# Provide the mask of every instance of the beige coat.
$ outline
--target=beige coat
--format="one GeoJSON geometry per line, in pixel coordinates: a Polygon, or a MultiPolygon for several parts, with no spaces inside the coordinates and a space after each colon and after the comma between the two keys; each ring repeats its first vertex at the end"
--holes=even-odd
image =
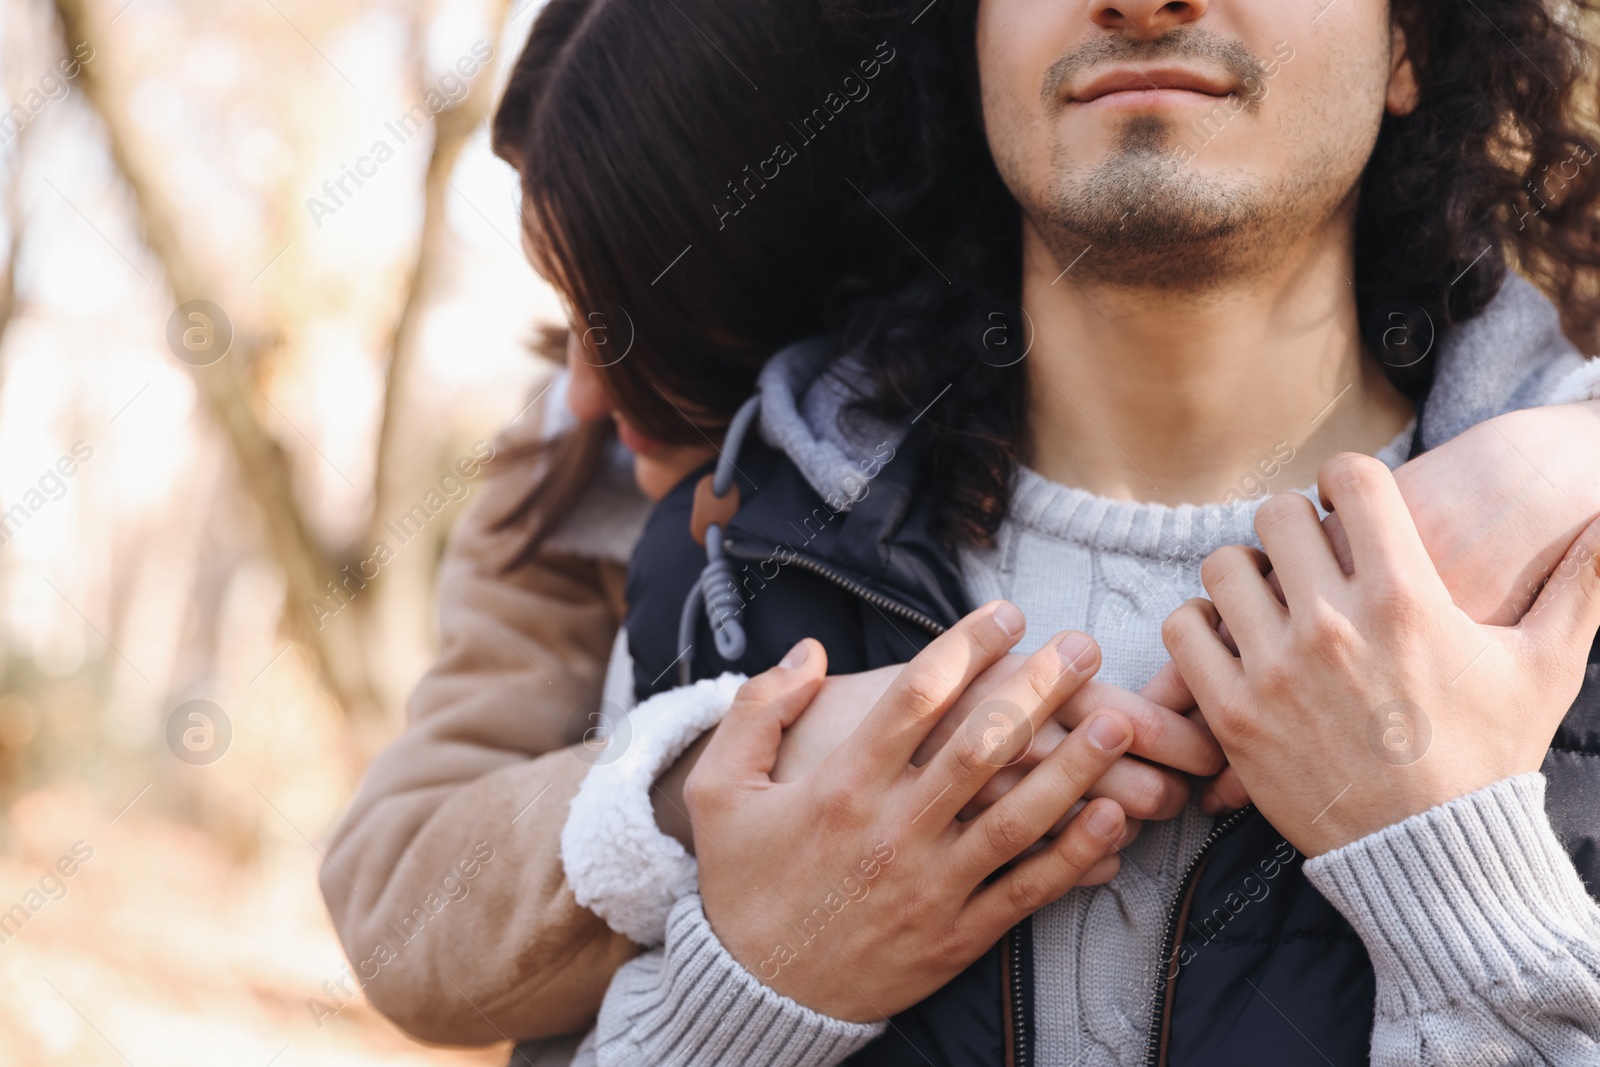
{"type": "MultiPolygon", "coordinates": [[[[355,975],[376,1008],[419,1039],[473,1045],[587,1030],[614,971],[641,950],[573,900],[559,857],[559,836],[570,800],[589,767],[573,751],[599,703],[607,662],[624,613],[624,561],[586,558],[556,543],[531,565],[502,576],[496,568],[518,546],[520,534],[488,529],[535,476],[533,461],[493,465],[479,499],[458,524],[441,564],[437,599],[441,652],[410,698],[407,729],[373,762],[353,803],[333,833],[321,874],[321,888],[355,975]]],[[[616,556],[646,507],[630,484],[635,500],[578,509],[593,524],[606,526],[616,556]]],[[[531,411],[496,439],[497,455],[537,434],[540,411],[531,411]]],[[[591,549],[607,539],[597,533],[583,538],[591,549]]],[[[545,404],[559,414],[559,390],[545,404]]]]}

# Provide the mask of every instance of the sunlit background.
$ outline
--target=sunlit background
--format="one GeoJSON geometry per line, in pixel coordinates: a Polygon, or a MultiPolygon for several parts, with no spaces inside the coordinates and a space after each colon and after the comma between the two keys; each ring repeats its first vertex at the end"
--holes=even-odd
{"type": "Polygon", "coordinates": [[[524,408],[548,372],[527,353],[537,323],[559,320],[559,304],[519,251],[515,175],[489,153],[485,123],[539,0],[0,0],[5,115],[0,115],[0,936],[0,1064],[241,1065],[504,1063],[507,1051],[434,1050],[412,1042],[338,983],[346,965],[315,886],[320,846],[373,752],[400,729],[405,695],[433,655],[432,578],[446,532],[478,489],[446,475],[524,408]],[[394,554],[358,592],[335,598],[328,586],[371,557],[380,539],[394,554]],[[383,528],[420,504],[430,519],[403,545],[383,528]]]}

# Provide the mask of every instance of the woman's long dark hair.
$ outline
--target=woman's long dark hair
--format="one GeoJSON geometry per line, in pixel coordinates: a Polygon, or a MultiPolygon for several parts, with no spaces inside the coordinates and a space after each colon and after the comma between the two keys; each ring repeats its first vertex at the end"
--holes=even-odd
{"type": "MultiPolygon", "coordinates": [[[[864,119],[878,106],[882,85],[898,76],[891,53],[833,33],[817,0],[551,0],[537,18],[493,120],[493,150],[517,169],[522,181],[524,233],[536,268],[560,290],[613,399],[643,433],[667,444],[699,444],[715,434],[752,391],[759,368],[777,347],[827,328],[830,290],[894,236],[880,220],[868,231],[858,217],[870,207],[852,184],[864,119]]],[[[541,448],[540,478],[500,525],[524,525],[529,535],[512,567],[528,560],[589,484],[612,428],[606,419],[541,448]]],[[[539,347],[557,356],[566,338],[547,334],[539,347]]]]}
{"type": "MultiPolygon", "coordinates": [[[[1596,50],[1580,33],[1597,30],[1597,0],[1480,0],[1466,6],[1441,0],[1393,0],[1392,13],[1405,29],[1421,90],[1419,107],[1407,117],[1386,116],[1361,183],[1356,228],[1356,278],[1360,315],[1373,350],[1380,352],[1387,321],[1373,313],[1398,300],[1420,309],[1439,333],[1482,312],[1513,266],[1536,283],[1561,306],[1565,331],[1582,347],[1593,350],[1600,327],[1600,167],[1593,74],[1596,50]]],[[[881,180],[871,190],[874,201],[915,246],[879,273],[850,279],[858,301],[843,330],[843,347],[862,350],[872,373],[860,408],[894,420],[923,410],[947,383],[954,383],[920,421],[931,423],[930,483],[940,486],[936,522],[945,543],[990,544],[1007,510],[1024,424],[1022,367],[996,368],[976,359],[966,336],[973,313],[988,301],[1018,301],[1020,289],[1020,210],[994,169],[978,113],[974,0],[858,0],[840,5],[842,20],[865,37],[891,34],[905,64],[870,133],[881,180]]],[[[1432,359],[1410,368],[1388,368],[1397,385],[1415,399],[1431,385],[1432,359]]]]}

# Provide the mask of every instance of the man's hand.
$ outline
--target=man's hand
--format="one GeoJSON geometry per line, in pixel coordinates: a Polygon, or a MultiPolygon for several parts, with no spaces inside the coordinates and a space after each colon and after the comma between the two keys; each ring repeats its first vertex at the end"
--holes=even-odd
{"type": "Polygon", "coordinates": [[[1391,473],[1376,459],[1346,454],[1327,461],[1318,480],[1325,505],[1339,514],[1354,570],[1346,575],[1310,502],[1294,493],[1275,497],[1259,509],[1255,526],[1267,553],[1235,545],[1211,554],[1201,569],[1210,600],[1190,600],[1167,619],[1162,637],[1244,786],[1277,830],[1308,855],[1318,855],[1493,782],[1539,768],[1550,738],[1581,685],[1587,652],[1600,622],[1600,520],[1583,531],[1523,619],[1515,626],[1478,625],[1456,605],[1432,563],[1391,473]],[[1224,621],[1239,651],[1232,653],[1215,630],[1224,621]],[[1275,569],[1287,609],[1264,575],[1275,569]]]}
{"type": "MultiPolygon", "coordinates": [[[[1394,477],[1427,552],[1456,606],[1477,622],[1509,627],[1520,619],[1578,534],[1600,513],[1600,400],[1583,403],[1526,409],[1489,419],[1396,469],[1394,477]]],[[[1202,791],[1201,809],[1214,815],[1250,802],[1236,773],[1226,768],[1202,791]]],[[[1323,527],[1344,571],[1350,573],[1352,564],[1338,513],[1326,517],[1323,527]]],[[[1182,694],[1152,698],[1169,707],[1182,709],[1182,694]]],[[[1182,683],[1171,663],[1151,683],[1152,687],[1170,673],[1181,692],[1182,683]]],[[[1282,600],[1276,575],[1267,576],[1282,600]]]]}
{"type": "Polygon", "coordinates": [[[684,787],[696,838],[701,893],[709,922],[729,954],[779,992],[834,1018],[861,1021],[883,1018],[924,999],[984,953],[1014,923],[1064,894],[1111,855],[1125,825],[1124,811],[1111,799],[1092,799],[1048,847],[986,882],[1055,824],[1129,747],[1134,733],[1127,718],[1114,710],[1094,713],[998,803],[968,822],[957,816],[998,770],[1021,755],[1037,730],[1099,667],[1099,650],[1085,634],[1064,633],[1033,654],[993,692],[974,717],[921,767],[912,766],[912,755],[971,682],[1019,640],[1025,623],[1016,607],[999,601],[979,609],[935,640],[904,668],[853,734],[811,773],[786,784],[771,779],[781,734],[813,700],[827,668],[824,648],[809,638],[791,651],[784,664],[747,682],[684,787]]]}
{"type": "MultiPolygon", "coordinates": [[[[1182,810],[1190,794],[1189,777],[1215,775],[1223,763],[1222,751],[1208,730],[1183,714],[1193,703],[1186,690],[1181,691],[1186,702],[1177,710],[1144,693],[1138,694],[1092,678],[1063,702],[1038,730],[1024,755],[1000,771],[981,789],[962,817],[970,817],[998,799],[1050,753],[1095,710],[1108,709],[1124,713],[1133,725],[1134,739],[1129,755],[1119,759],[1088,795],[1114,798],[1132,819],[1172,819],[1182,810]]],[[[774,781],[795,781],[819,765],[854,730],[903,669],[901,664],[864,672],[827,677],[807,711],[785,734],[772,775],[774,781]]],[[[1013,652],[1002,657],[976,677],[913,755],[912,764],[923,765],[1027,659],[1013,652]]]]}
{"type": "MultiPolygon", "coordinates": [[[[1096,709],[1118,710],[1131,721],[1135,737],[1128,754],[1118,759],[1086,796],[1114,799],[1128,816],[1118,850],[1133,842],[1145,820],[1173,819],[1189,801],[1191,776],[1214,776],[1224,765],[1222,750],[1198,714],[1187,714],[1194,700],[1172,670],[1176,685],[1162,685],[1167,669],[1137,694],[1093,678],[1071,695],[1037,731],[1026,751],[987,782],[959,817],[970,820],[1014,787],[1096,709]]],[[[803,714],[784,733],[770,778],[779,783],[798,781],[818,768],[857,728],[903,670],[903,663],[867,671],[826,677],[803,714]]],[[[1024,656],[1012,653],[1001,656],[971,682],[912,757],[912,764],[922,766],[1026,660],[1024,656]]],[[[659,828],[694,851],[693,831],[682,801],[683,784],[710,742],[710,732],[692,745],[652,790],[659,828]]],[[[1079,884],[1099,884],[1115,875],[1115,865],[1102,865],[1079,884]]],[[[1076,807],[1065,813],[1045,836],[1055,836],[1076,812],[1076,807]]]]}

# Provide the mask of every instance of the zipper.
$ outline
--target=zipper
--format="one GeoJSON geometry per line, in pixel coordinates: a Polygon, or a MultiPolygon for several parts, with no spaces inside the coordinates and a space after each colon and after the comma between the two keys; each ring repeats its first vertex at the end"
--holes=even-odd
{"type": "MultiPolygon", "coordinates": [[[[1179,943],[1181,918],[1196,887],[1200,870],[1214,845],[1256,811],[1255,805],[1249,805],[1225,817],[1214,826],[1186,867],[1180,883],[1180,888],[1170,912],[1159,956],[1160,974],[1167,974],[1179,943]]],[[[1156,1002],[1147,1036],[1145,1067],[1162,1067],[1163,1059],[1162,1041],[1168,1024],[1167,1015],[1171,982],[1177,980],[1174,975],[1163,980],[1160,986],[1161,995],[1156,1002]]]]}
{"type": "Polygon", "coordinates": [[[1008,1044],[1006,1062],[1007,1067],[1033,1067],[1033,1049],[1031,1044],[1032,1028],[1028,1012],[1032,991],[1032,953],[1023,951],[1024,938],[1031,938],[1031,921],[1026,919],[1008,932],[1003,953],[1004,969],[1002,976],[1006,994],[1006,1009],[1009,1015],[1009,1028],[1011,1040],[1008,1044]]]}
{"type": "MultiPolygon", "coordinates": [[[[795,564],[830,581],[883,610],[892,612],[915,623],[937,636],[948,628],[930,616],[873,591],[813,558],[791,552],[783,565],[795,564]]],[[[725,540],[723,546],[725,555],[748,562],[758,562],[775,557],[775,553],[759,554],[739,550],[737,544],[730,540],[725,540]]]]}
{"type": "MultiPolygon", "coordinates": [[[[1029,1042],[1031,1023],[1029,1008],[1027,962],[1020,950],[1023,933],[1021,925],[1008,932],[1003,977],[1013,1040],[1009,1067],[1031,1067],[1034,1052],[1029,1042]]],[[[1252,804],[1227,816],[1214,826],[1186,867],[1170,913],[1158,962],[1165,974],[1179,941],[1181,915],[1196,886],[1198,872],[1213,846],[1256,811],[1252,804]]],[[[827,580],[883,610],[901,616],[937,636],[948,628],[930,616],[875,592],[816,559],[791,551],[784,565],[792,563],[827,580]]],[[[1167,1025],[1167,986],[1162,984],[1163,997],[1156,1003],[1147,1035],[1145,1067],[1162,1067],[1162,1038],[1167,1025]]],[[[748,562],[760,562],[776,555],[742,551],[732,539],[723,541],[726,556],[748,562]]]]}

